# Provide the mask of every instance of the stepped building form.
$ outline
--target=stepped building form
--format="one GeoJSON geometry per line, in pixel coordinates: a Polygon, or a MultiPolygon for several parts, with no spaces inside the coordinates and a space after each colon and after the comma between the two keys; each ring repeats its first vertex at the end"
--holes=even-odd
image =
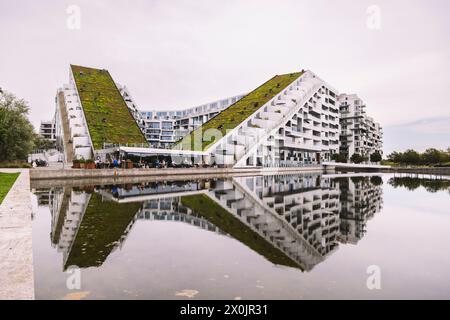
{"type": "Polygon", "coordinates": [[[141,156],[152,155],[177,155],[180,161],[187,158],[195,162],[239,168],[266,167],[270,168],[316,166],[325,161],[331,161],[339,151],[349,158],[354,152],[366,156],[382,149],[382,135],[381,126],[365,115],[363,102],[355,95],[339,95],[338,91],[311,71],[305,70],[298,72],[274,76],[249,93],[235,96],[202,105],[175,111],[141,111],[126,86],[122,86],[115,82],[107,70],[70,65],[69,83],[58,89],[56,97],[56,109],[53,126],[55,131],[54,136],[58,149],[62,151],[66,162],[82,158],[104,157],[118,151],[122,155],[132,154],[141,156]]]}

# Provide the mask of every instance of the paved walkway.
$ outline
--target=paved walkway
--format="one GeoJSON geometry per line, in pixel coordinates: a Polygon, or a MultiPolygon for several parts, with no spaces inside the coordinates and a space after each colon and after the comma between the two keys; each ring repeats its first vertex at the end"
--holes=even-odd
{"type": "Polygon", "coordinates": [[[30,181],[28,169],[0,169],[0,172],[21,172],[8,194],[0,206],[0,299],[34,299],[34,284],[33,267],[32,244],[32,231],[31,216],[32,212],[30,194],[30,181]]]}

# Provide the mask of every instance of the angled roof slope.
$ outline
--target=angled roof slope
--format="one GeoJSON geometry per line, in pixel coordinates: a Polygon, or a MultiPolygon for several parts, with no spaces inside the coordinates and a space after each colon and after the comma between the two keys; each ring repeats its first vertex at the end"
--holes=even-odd
{"type": "Polygon", "coordinates": [[[130,112],[111,76],[107,70],[97,69],[73,65],[71,65],[72,71],[86,119],[94,149],[103,149],[103,142],[120,144],[133,143],[147,143],[145,138],[130,112]]]}
{"type": "MultiPolygon", "coordinates": [[[[212,128],[220,130],[223,137],[227,131],[235,128],[236,127],[276,95],[286,88],[290,84],[303,74],[303,72],[298,72],[281,75],[277,75],[272,78],[233,104],[192,132],[187,136],[176,144],[174,148],[179,148],[180,144],[184,150],[190,150],[194,149],[193,143],[194,135],[212,128]]],[[[211,141],[202,141],[202,145],[201,150],[197,150],[198,148],[194,151],[203,151],[217,141],[213,140],[211,141]]]]}

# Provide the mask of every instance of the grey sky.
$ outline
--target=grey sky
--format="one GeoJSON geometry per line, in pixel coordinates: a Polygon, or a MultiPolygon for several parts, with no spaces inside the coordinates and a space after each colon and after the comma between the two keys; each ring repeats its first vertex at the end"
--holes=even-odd
{"type": "Polygon", "coordinates": [[[442,147],[450,144],[450,126],[441,125],[443,121],[450,125],[450,109],[447,94],[450,83],[450,47],[449,43],[450,21],[447,17],[450,6],[450,2],[444,0],[424,1],[321,1],[243,1],[10,1],[0,0],[0,86],[29,101],[32,108],[31,117],[33,124],[52,116],[56,88],[68,80],[69,63],[107,68],[115,80],[128,86],[141,109],[173,109],[190,106],[251,90],[275,74],[296,71],[303,68],[312,70],[341,92],[356,93],[367,102],[369,113],[386,128],[386,152],[398,148],[413,147],[422,148],[426,145],[413,137],[433,137],[427,144],[442,147]],[[366,27],[367,7],[374,4],[381,8],[381,30],[373,30],[366,27]],[[81,30],[71,30],[67,26],[67,7],[73,3],[81,8],[81,30]],[[410,129],[410,135],[406,136],[393,133],[401,126],[410,129]],[[429,119],[417,129],[416,120],[429,119]]]}

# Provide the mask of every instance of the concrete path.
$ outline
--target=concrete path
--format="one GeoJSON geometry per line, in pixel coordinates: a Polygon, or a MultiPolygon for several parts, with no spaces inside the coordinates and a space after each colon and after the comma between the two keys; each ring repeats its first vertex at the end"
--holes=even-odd
{"type": "Polygon", "coordinates": [[[34,299],[34,286],[33,263],[32,240],[32,226],[31,217],[32,211],[30,195],[30,181],[28,169],[0,169],[0,172],[21,172],[8,194],[0,206],[0,299],[34,299]]]}

